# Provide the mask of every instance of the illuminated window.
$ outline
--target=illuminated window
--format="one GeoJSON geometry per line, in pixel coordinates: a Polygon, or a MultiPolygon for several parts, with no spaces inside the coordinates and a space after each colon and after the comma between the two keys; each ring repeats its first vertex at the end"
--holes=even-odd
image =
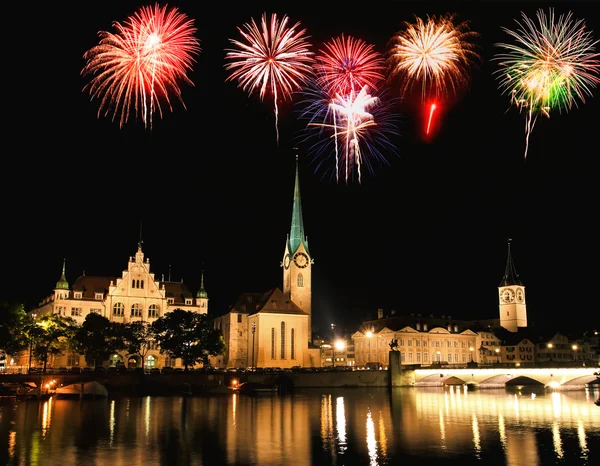
{"type": "Polygon", "coordinates": [[[271,330],[271,359],[275,359],[275,330],[273,327],[271,330]]]}
{"type": "Polygon", "coordinates": [[[281,321],[281,338],[280,357],[281,359],[285,359],[285,322],[281,321]]]}
{"type": "Polygon", "coordinates": [[[153,318],[155,318],[159,316],[159,309],[158,305],[155,304],[151,304],[148,309],[148,317],[153,318]]]}
{"type": "Polygon", "coordinates": [[[124,304],[122,303],[115,303],[113,307],[113,315],[116,316],[120,317],[124,316],[124,304]]]}
{"type": "Polygon", "coordinates": [[[292,328],[291,331],[291,342],[290,340],[291,346],[291,359],[295,359],[295,329],[292,328]]]}
{"type": "Polygon", "coordinates": [[[136,303],[131,306],[131,317],[141,317],[142,315],[142,309],[140,304],[136,303]]]}
{"type": "Polygon", "coordinates": [[[304,285],[303,275],[300,272],[297,277],[297,286],[299,287],[303,287],[304,285]]]}

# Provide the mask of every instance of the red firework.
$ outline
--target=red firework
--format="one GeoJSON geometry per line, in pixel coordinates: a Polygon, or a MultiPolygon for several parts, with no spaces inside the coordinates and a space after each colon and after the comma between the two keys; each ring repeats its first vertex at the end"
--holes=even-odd
{"type": "Polygon", "coordinates": [[[131,112],[135,111],[136,115],[140,114],[146,127],[152,127],[152,114],[157,110],[162,117],[161,100],[165,100],[172,112],[171,100],[168,94],[173,93],[184,106],[179,85],[180,81],[193,85],[186,73],[192,69],[194,62],[194,55],[200,52],[199,42],[196,38],[192,20],[174,8],[168,9],[155,3],[155,7],[145,6],[122,23],[114,22],[113,26],[118,30],[116,34],[104,31],[99,32],[100,42],[85,53],[83,58],[88,61],[80,74],[95,76],[82,88],[100,101],[98,116],[104,111],[106,116],[113,108],[113,119],[120,113],[120,128],[126,123],[131,112]]]}
{"type": "Polygon", "coordinates": [[[357,93],[367,85],[370,90],[375,90],[384,77],[385,66],[384,57],[374,50],[373,46],[368,44],[364,41],[350,36],[346,38],[343,34],[324,44],[324,49],[320,50],[316,58],[315,71],[317,85],[330,95],[340,94],[357,93]]]}
{"type": "Polygon", "coordinates": [[[313,54],[310,50],[306,29],[300,29],[299,21],[290,27],[287,26],[289,19],[285,14],[280,21],[276,14],[272,14],[269,22],[263,13],[260,28],[253,19],[238,30],[243,37],[243,41],[230,39],[231,43],[238,48],[226,50],[226,60],[230,60],[224,67],[228,70],[233,70],[226,81],[237,80],[239,87],[251,94],[257,90],[262,101],[269,91],[274,100],[275,123],[277,135],[279,141],[278,124],[278,102],[280,97],[290,99],[293,92],[299,90],[312,72],[313,54]]]}

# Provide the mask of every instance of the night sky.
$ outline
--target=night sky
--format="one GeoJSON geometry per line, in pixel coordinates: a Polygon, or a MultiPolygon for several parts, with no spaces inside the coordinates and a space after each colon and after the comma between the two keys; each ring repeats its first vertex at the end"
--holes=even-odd
{"type": "Polygon", "coordinates": [[[326,2],[282,2],[274,9],[264,2],[222,3],[208,8],[199,1],[169,2],[193,20],[202,49],[189,76],[195,86],[180,84],[186,109],[175,99],[172,112],[154,116],[151,132],[133,117],[122,129],[108,117],[97,118],[98,103],[81,90],[90,79],[81,76],[84,52],[98,43],[98,30],[114,31],[112,21],[123,21],[146,2],[100,1],[36,7],[19,15],[25,30],[15,43],[18,58],[5,91],[11,103],[5,110],[5,149],[1,197],[3,216],[0,299],[23,301],[29,309],[54,290],[65,257],[67,278],[71,285],[80,274],[120,276],[137,247],[141,229],[144,251],[156,276],[184,282],[196,293],[203,270],[211,315],[223,315],[241,292],[258,292],[282,286],[281,260],[291,219],[296,147],[298,154],[305,231],[313,259],[313,322],[323,330],[333,323],[356,329],[356,323],[376,317],[378,308],[470,319],[498,317],[497,289],[505,268],[508,238],[512,238],[513,259],[525,287],[530,322],[546,322],[559,311],[571,316],[570,322],[595,322],[598,249],[598,92],[570,112],[538,118],[530,138],[529,154],[525,160],[525,118],[498,89],[494,43],[511,40],[501,27],[516,29],[522,11],[533,18],[538,8],[554,5],[556,14],[572,11],[600,39],[598,2],[385,2],[385,6],[364,3],[335,10],[321,7],[326,2]],[[281,104],[277,144],[272,100],[262,102],[226,80],[225,53],[230,38],[239,38],[238,27],[265,12],[286,15],[306,28],[315,52],[323,42],[344,33],[364,40],[385,54],[387,41],[415,16],[454,14],[478,33],[479,66],[472,70],[470,86],[448,105],[435,140],[423,141],[418,133],[423,121],[404,99],[396,104],[399,135],[391,137],[399,152],[358,182],[347,184],[323,177],[297,138],[303,124],[298,120],[294,101],[281,104]]]}

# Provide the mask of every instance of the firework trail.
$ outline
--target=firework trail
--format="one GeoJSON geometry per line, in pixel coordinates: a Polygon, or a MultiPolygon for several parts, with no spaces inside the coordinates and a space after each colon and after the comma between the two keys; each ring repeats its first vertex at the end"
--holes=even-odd
{"type": "Polygon", "coordinates": [[[373,174],[375,162],[387,166],[389,156],[397,154],[397,148],[388,137],[397,134],[397,114],[391,111],[393,101],[385,99],[385,91],[381,91],[378,96],[370,94],[366,85],[357,92],[351,91],[345,94],[338,93],[332,97],[313,81],[302,90],[303,99],[298,102],[301,108],[299,118],[308,122],[301,134],[299,142],[310,144],[308,152],[317,164],[317,169],[325,173],[333,172],[337,183],[342,178],[348,184],[353,178],[361,182],[363,167],[373,174]],[[333,168],[327,163],[331,158],[332,154],[336,160],[333,168]]]}
{"type": "Polygon", "coordinates": [[[416,16],[416,23],[404,22],[404,29],[393,36],[389,41],[386,61],[390,78],[399,80],[402,94],[410,92],[415,87],[420,86],[422,102],[429,97],[442,97],[448,94],[455,94],[461,89],[467,86],[470,80],[470,69],[479,59],[473,41],[479,34],[470,30],[468,22],[457,22],[453,13],[441,17],[431,16],[426,21],[416,16]]]}
{"type": "Polygon", "coordinates": [[[310,50],[309,38],[306,34],[306,29],[300,29],[300,22],[295,23],[292,27],[288,27],[289,19],[285,14],[280,21],[276,14],[272,14],[269,22],[266,13],[262,15],[260,28],[253,19],[238,30],[242,36],[243,40],[229,39],[236,48],[226,50],[226,60],[230,60],[225,66],[225,70],[232,70],[226,81],[238,80],[238,87],[251,94],[257,90],[262,101],[269,91],[273,98],[277,139],[279,143],[278,116],[278,103],[280,98],[291,98],[293,92],[301,88],[312,72],[313,54],[310,50]]]}
{"type": "Polygon", "coordinates": [[[537,11],[537,23],[522,12],[523,23],[515,20],[519,28],[515,31],[506,28],[502,29],[515,40],[515,44],[501,43],[494,44],[506,50],[493,58],[501,65],[495,73],[499,80],[499,88],[503,94],[509,93],[511,102],[521,111],[526,111],[525,126],[525,159],[527,155],[530,136],[538,115],[549,117],[552,109],[568,112],[579,100],[584,104],[586,95],[592,97],[592,89],[599,83],[600,55],[594,52],[598,40],[594,41],[583,20],[575,20],[570,12],[556,18],[552,9],[546,14],[541,9],[537,11]]]}
{"type": "Polygon", "coordinates": [[[184,106],[178,81],[193,85],[186,73],[192,69],[195,55],[201,51],[198,40],[194,36],[196,30],[193,26],[193,20],[189,19],[176,8],[168,9],[155,4],[154,8],[146,5],[122,23],[114,22],[117,33],[102,31],[98,32],[100,39],[99,44],[86,51],[83,58],[88,61],[82,70],[81,75],[94,75],[82,90],[88,91],[92,97],[100,99],[98,117],[104,112],[105,117],[113,108],[113,121],[120,113],[120,128],[128,121],[130,112],[135,111],[136,115],[140,115],[146,127],[152,129],[152,115],[157,109],[162,118],[162,111],[160,100],[164,99],[172,112],[172,107],[169,95],[171,91],[184,106]]]}

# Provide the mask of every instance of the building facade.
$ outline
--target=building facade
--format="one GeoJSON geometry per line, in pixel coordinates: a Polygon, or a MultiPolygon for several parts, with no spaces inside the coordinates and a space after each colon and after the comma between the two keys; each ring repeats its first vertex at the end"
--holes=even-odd
{"type": "MultiPolygon", "coordinates": [[[[150,260],[144,256],[140,239],[135,256],[130,257],[127,266],[118,277],[83,275],[77,278],[71,287],[66,278],[66,264],[63,260],[62,274],[53,291],[36,309],[32,310],[32,315],[41,316],[48,314],[56,314],[72,318],[80,326],[88,314],[96,313],[114,322],[125,323],[136,321],[154,322],[158,318],[175,309],[180,309],[204,314],[208,312],[209,299],[204,286],[203,273],[199,289],[195,296],[182,281],[157,280],[150,266],[150,260]]],[[[144,362],[138,354],[121,353],[112,355],[109,364],[113,366],[122,364],[127,367],[150,369],[154,367],[173,366],[181,366],[180,360],[173,360],[160,352],[158,347],[154,347],[147,355],[144,362]]],[[[51,364],[55,367],[86,366],[84,357],[76,353],[68,353],[55,357],[51,364]]]]}
{"type": "Polygon", "coordinates": [[[321,366],[320,348],[311,345],[312,283],[312,268],[314,261],[310,254],[306,235],[304,230],[299,179],[298,162],[296,157],[296,165],[291,227],[286,239],[282,260],[279,265],[283,270],[283,289],[275,288],[259,293],[242,293],[227,313],[214,319],[215,328],[220,329],[227,345],[226,353],[210,359],[214,367],[236,368],[258,367],[263,368],[290,368],[296,366],[321,366]]]}

